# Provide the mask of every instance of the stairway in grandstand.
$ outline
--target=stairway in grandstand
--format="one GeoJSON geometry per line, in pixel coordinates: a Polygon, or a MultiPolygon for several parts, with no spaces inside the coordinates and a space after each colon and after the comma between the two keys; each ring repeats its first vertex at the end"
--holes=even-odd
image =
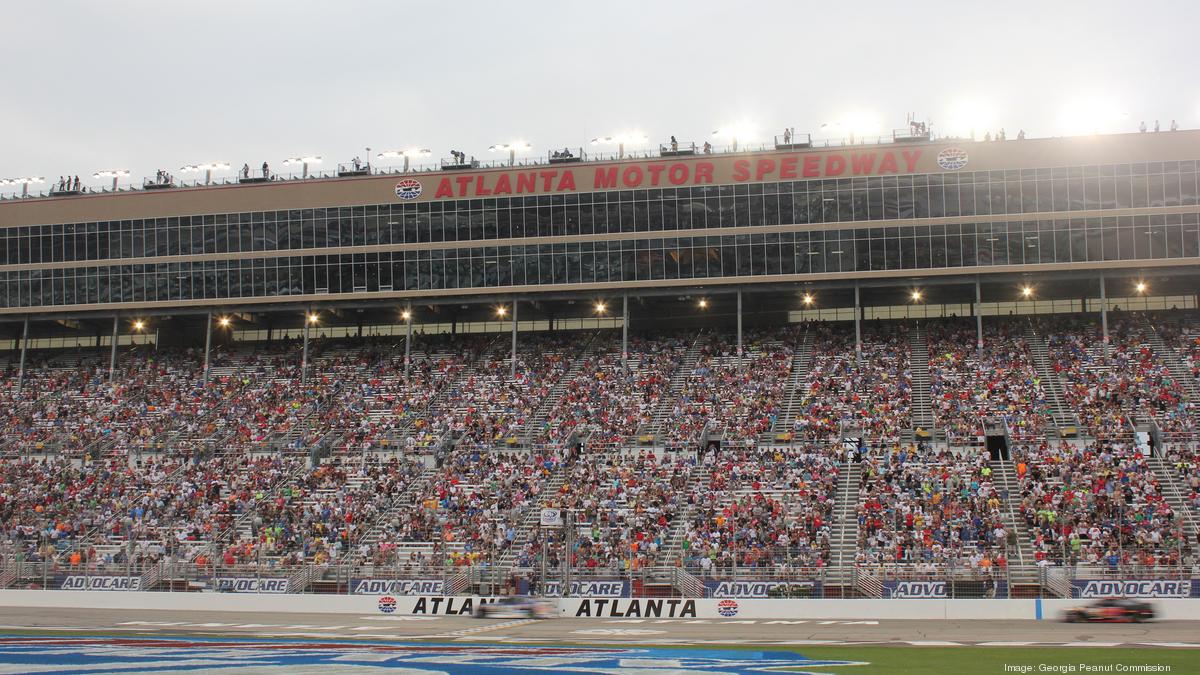
{"type": "Polygon", "coordinates": [[[912,386],[911,397],[911,417],[913,429],[919,428],[934,433],[935,418],[932,405],[931,382],[929,363],[929,352],[925,328],[918,322],[909,333],[911,346],[910,365],[912,386]]]}
{"type": "Polygon", "coordinates": [[[1189,541],[1195,542],[1200,534],[1200,515],[1195,508],[1190,505],[1184,496],[1190,488],[1181,485],[1175,471],[1156,450],[1149,459],[1148,463],[1156,475],[1164,498],[1178,516],[1182,518],[1187,536],[1189,541]]]}
{"type": "Polygon", "coordinates": [[[994,485],[1000,491],[1002,499],[1001,512],[1002,521],[1009,532],[1015,533],[1016,549],[1010,548],[1007,555],[1013,583],[1020,584],[1034,584],[1038,582],[1029,530],[1019,510],[1020,499],[1022,494],[1014,466],[1011,461],[1004,460],[990,462],[994,485]]]}
{"type": "Polygon", "coordinates": [[[357,557],[357,548],[363,544],[367,544],[373,549],[380,543],[384,536],[384,528],[387,523],[391,522],[397,513],[411,509],[432,479],[438,474],[438,468],[427,468],[420,474],[412,479],[393,499],[388,508],[380,512],[358,541],[352,545],[353,554],[357,557]]]}
{"type": "Polygon", "coordinates": [[[588,362],[595,350],[596,343],[599,338],[599,332],[593,332],[589,338],[583,350],[574,358],[571,366],[568,370],[551,388],[548,394],[542,401],[539,406],[524,423],[524,431],[522,435],[523,445],[530,446],[544,426],[551,412],[555,410],[570,386],[581,375],[584,365],[588,362]]]}
{"type": "Polygon", "coordinates": [[[831,525],[830,548],[830,564],[831,582],[846,585],[852,584],[852,573],[855,562],[858,543],[858,513],[859,491],[862,473],[861,464],[852,460],[847,460],[842,465],[835,497],[836,515],[831,525]]]}
{"type": "Polygon", "coordinates": [[[664,426],[674,410],[674,405],[681,393],[683,386],[687,379],[693,372],[699,359],[705,331],[701,331],[696,337],[686,352],[678,367],[671,377],[668,388],[662,397],[649,423],[642,425],[638,430],[632,442],[636,445],[642,437],[651,437],[655,443],[661,438],[664,426]]]}
{"type": "Polygon", "coordinates": [[[511,545],[503,554],[499,563],[500,569],[508,569],[513,566],[518,551],[528,544],[536,528],[539,527],[541,510],[550,502],[550,498],[558,492],[566,480],[567,468],[565,464],[559,463],[541,486],[538,501],[529,507],[522,516],[517,528],[511,545]]]}
{"type": "Polygon", "coordinates": [[[446,379],[445,383],[431,396],[425,406],[409,415],[404,424],[396,430],[395,435],[401,442],[413,433],[416,423],[420,420],[428,420],[433,414],[437,414],[445,404],[447,398],[452,391],[459,389],[470,375],[473,368],[483,356],[492,350],[501,340],[505,334],[498,334],[485,346],[471,357],[456,377],[446,379]]]}
{"type": "Polygon", "coordinates": [[[307,461],[299,461],[293,470],[274,483],[268,490],[264,491],[263,498],[252,507],[248,509],[235,520],[233,524],[219,535],[218,540],[224,544],[236,539],[249,540],[253,538],[253,526],[254,518],[258,511],[258,505],[269,502],[275,498],[285,486],[291,485],[305,474],[307,467],[307,461]]]}
{"type": "Polygon", "coordinates": [[[794,422],[805,397],[804,382],[812,363],[813,353],[814,331],[810,329],[805,331],[793,357],[790,377],[785,390],[785,396],[779,407],[776,418],[769,431],[760,435],[758,441],[759,445],[769,445],[779,440],[779,436],[791,432],[794,422]]]}
{"type": "MultiPolygon", "coordinates": [[[[683,543],[689,524],[695,517],[697,506],[689,503],[676,517],[671,524],[670,529],[664,539],[665,543],[659,561],[672,564],[681,556],[683,543]]],[[[691,472],[687,483],[681,492],[685,495],[702,494],[708,492],[712,471],[711,466],[701,465],[694,468],[691,472]]]]}
{"type": "Polygon", "coordinates": [[[1074,412],[1067,406],[1066,401],[1063,382],[1052,366],[1046,341],[1037,331],[1032,323],[1027,323],[1025,329],[1025,336],[1031,359],[1040,378],[1043,389],[1047,396],[1047,400],[1055,426],[1059,429],[1070,426],[1078,426],[1078,420],[1074,412]]]}
{"type": "Polygon", "coordinates": [[[1142,319],[1147,339],[1155,355],[1168,369],[1172,377],[1181,384],[1188,399],[1193,402],[1200,403],[1200,385],[1187,367],[1182,362],[1176,350],[1167,345],[1149,319],[1143,315],[1142,319]]]}

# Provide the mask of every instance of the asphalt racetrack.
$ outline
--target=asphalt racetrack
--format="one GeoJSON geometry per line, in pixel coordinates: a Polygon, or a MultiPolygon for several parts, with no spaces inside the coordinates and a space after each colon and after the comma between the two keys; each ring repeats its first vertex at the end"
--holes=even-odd
{"type": "Polygon", "coordinates": [[[706,645],[769,646],[883,644],[921,646],[981,645],[986,646],[1025,646],[1044,645],[1148,647],[1200,647],[1200,622],[1164,621],[1141,624],[1067,624],[1056,621],[986,620],[931,621],[927,620],[862,620],[674,619],[477,619],[469,617],[171,611],[83,609],[5,608],[0,611],[0,634],[141,636],[145,637],[191,637],[292,638],[366,641],[377,640],[564,645],[706,645]]]}

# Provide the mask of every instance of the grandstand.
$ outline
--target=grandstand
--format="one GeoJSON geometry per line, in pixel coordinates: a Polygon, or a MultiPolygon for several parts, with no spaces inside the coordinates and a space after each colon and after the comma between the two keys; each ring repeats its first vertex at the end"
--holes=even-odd
{"type": "Polygon", "coordinates": [[[361,580],[438,580],[445,595],[545,590],[578,579],[620,580],[637,595],[711,596],[723,580],[768,581],[773,592],[820,597],[889,597],[903,580],[944,580],[950,596],[1068,597],[1083,578],[1200,578],[1200,131],[986,142],[951,139],[609,159],[352,175],[0,200],[0,587],[62,587],[70,578],[122,578],[143,591],[222,588],[222,579],[276,580],[288,592],[350,593],[361,580]]]}

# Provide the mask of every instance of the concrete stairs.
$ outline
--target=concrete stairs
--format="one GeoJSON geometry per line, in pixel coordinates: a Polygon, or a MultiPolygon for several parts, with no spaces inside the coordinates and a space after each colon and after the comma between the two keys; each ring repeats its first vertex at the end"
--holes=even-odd
{"type": "Polygon", "coordinates": [[[1184,364],[1176,350],[1166,344],[1154,326],[1147,317],[1143,317],[1143,325],[1146,338],[1155,355],[1168,369],[1172,377],[1181,384],[1188,400],[1200,404],[1200,386],[1189,370],[1184,364]]]}
{"type": "MultiPolygon", "coordinates": [[[[665,543],[659,557],[660,562],[672,564],[682,555],[682,545],[687,529],[688,524],[694,520],[697,506],[693,504],[688,506],[675,518],[665,538],[665,543]]],[[[712,468],[701,464],[693,469],[684,488],[683,493],[688,495],[706,492],[711,480],[712,468]]]]}
{"type": "Polygon", "coordinates": [[[1056,427],[1078,426],[1079,422],[1077,416],[1066,403],[1064,383],[1052,366],[1046,341],[1030,322],[1025,328],[1025,337],[1032,362],[1037,371],[1047,398],[1053,420],[1056,427]]]}
{"type": "Polygon", "coordinates": [[[1189,542],[1195,542],[1200,534],[1200,515],[1187,504],[1184,490],[1177,478],[1174,469],[1156,452],[1147,461],[1158,479],[1164,499],[1168,502],[1178,517],[1182,519],[1189,542]]]}
{"type": "Polygon", "coordinates": [[[917,323],[909,333],[911,353],[910,358],[910,366],[912,382],[911,403],[911,422],[914,429],[920,428],[933,433],[936,422],[932,406],[931,379],[929,364],[929,351],[926,332],[923,326],[917,323]]]}
{"type": "Polygon", "coordinates": [[[835,495],[835,518],[831,525],[830,548],[830,583],[848,586],[853,583],[853,572],[858,545],[858,527],[857,510],[862,472],[860,464],[849,459],[841,465],[839,479],[835,495]]]}
{"type": "Polygon", "coordinates": [[[407,484],[403,490],[392,501],[388,508],[380,513],[353,548],[363,543],[369,544],[374,548],[383,538],[385,524],[391,521],[394,514],[399,511],[411,508],[428,484],[439,471],[435,468],[428,468],[407,484]]]}
{"type": "Polygon", "coordinates": [[[993,482],[1002,495],[1002,518],[1007,530],[1016,534],[1016,547],[1008,552],[1009,559],[1010,579],[1015,584],[1037,584],[1038,580],[1030,533],[1019,511],[1021,491],[1013,462],[1008,460],[990,462],[993,482]]]}
{"type": "Polygon", "coordinates": [[[538,500],[522,515],[511,546],[502,555],[499,564],[499,569],[508,569],[512,567],[516,559],[517,552],[528,544],[534,532],[539,526],[541,509],[550,502],[550,498],[557,493],[564,483],[567,475],[567,465],[559,464],[541,486],[538,500]]]}
{"type": "Polygon", "coordinates": [[[638,444],[638,439],[644,436],[651,436],[654,442],[658,442],[662,436],[663,429],[674,408],[674,404],[678,399],[684,384],[695,368],[698,362],[703,341],[703,331],[701,331],[685,353],[678,367],[672,376],[667,390],[661,398],[650,422],[641,426],[632,440],[632,444],[638,444]]]}
{"type": "Polygon", "coordinates": [[[582,351],[574,360],[570,368],[551,388],[548,395],[534,412],[525,422],[521,439],[524,446],[531,446],[533,441],[542,430],[551,412],[555,410],[572,383],[579,377],[584,365],[588,362],[594,352],[599,333],[593,333],[582,351]]]}
{"type": "Polygon", "coordinates": [[[804,397],[804,382],[812,363],[813,353],[814,331],[808,329],[802,337],[793,357],[791,373],[785,392],[786,396],[780,407],[774,423],[769,431],[760,435],[758,441],[759,445],[769,445],[776,442],[778,435],[790,432],[804,397]]]}

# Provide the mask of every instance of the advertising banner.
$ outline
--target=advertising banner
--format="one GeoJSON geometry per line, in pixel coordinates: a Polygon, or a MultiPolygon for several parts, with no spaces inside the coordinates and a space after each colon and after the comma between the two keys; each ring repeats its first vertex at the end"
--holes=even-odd
{"type": "Polygon", "coordinates": [[[1096,598],[1117,596],[1147,598],[1200,598],[1200,581],[1186,580],[1093,579],[1087,580],[1077,579],[1072,582],[1073,596],[1079,598],[1096,598]]]}
{"type": "Polygon", "coordinates": [[[819,581],[738,581],[706,580],[705,585],[708,596],[714,598],[809,598],[820,597],[821,585],[819,581]]]}
{"type": "Polygon", "coordinates": [[[1008,585],[1006,581],[1000,580],[995,581],[981,580],[979,581],[957,581],[951,589],[951,582],[943,581],[887,581],[882,584],[884,598],[907,599],[942,599],[954,597],[967,599],[974,598],[1008,598],[1008,585]]]}
{"type": "Polygon", "coordinates": [[[439,579],[384,579],[359,578],[350,580],[352,594],[381,595],[443,595],[443,581],[439,579]]]}

